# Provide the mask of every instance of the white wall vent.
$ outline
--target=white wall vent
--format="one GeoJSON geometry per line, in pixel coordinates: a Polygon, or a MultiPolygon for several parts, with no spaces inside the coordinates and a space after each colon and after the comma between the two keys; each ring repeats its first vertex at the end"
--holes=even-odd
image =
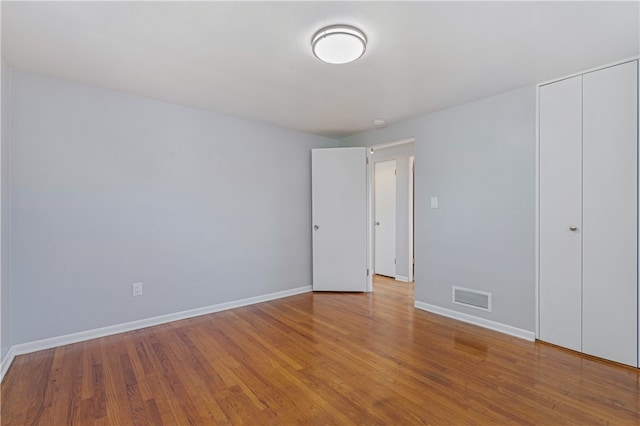
{"type": "Polygon", "coordinates": [[[452,286],[452,302],[461,305],[490,312],[491,312],[491,293],[487,292],[454,286],[452,286]]]}

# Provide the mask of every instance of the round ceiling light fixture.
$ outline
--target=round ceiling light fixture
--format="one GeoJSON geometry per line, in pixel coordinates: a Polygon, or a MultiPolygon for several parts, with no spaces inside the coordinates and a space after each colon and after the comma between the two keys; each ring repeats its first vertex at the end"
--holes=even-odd
{"type": "Polygon", "coordinates": [[[313,36],[311,44],[313,53],[318,59],[331,64],[344,64],[354,61],[363,55],[366,49],[367,41],[365,34],[360,30],[354,27],[345,25],[333,25],[321,29],[313,36]]]}

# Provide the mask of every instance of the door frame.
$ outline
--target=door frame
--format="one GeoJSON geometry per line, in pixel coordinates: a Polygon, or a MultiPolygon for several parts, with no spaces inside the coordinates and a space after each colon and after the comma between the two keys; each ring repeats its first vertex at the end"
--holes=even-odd
{"type": "Polygon", "coordinates": [[[409,257],[408,261],[409,265],[408,279],[409,283],[414,281],[414,240],[414,222],[415,218],[414,209],[415,185],[414,181],[415,177],[415,150],[413,155],[409,157],[409,198],[408,196],[409,204],[409,232],[408,236],[409,248],[409,257]]]}
{"type": "MultiPolygon", "coordinates": [[[[373,292],[372,278],[373,276],[374,252],[373,240],[374,238],[374,212],[373,197],[374,199],[373,185],[374,171],[372,154],[377,150],[402,145],[415,142],[415,138],[411,137],[387,143],[383,143],[369,146],[367,150],[367,163],[369,167],[367,169],[367,216],[368,220],[367,233],[367,260],[369,273],[367,283],[367,292],[373,292]]],[[[413,228],[413,209],[409,210],[410,217],[409,219],[410,227],[413,228]]],[[[413,237],[413,229],[411,229],[410,242],[413,237]]],[[[412,258],[413,254],[411,249],[410,256],[412,258]]],[[[414,197],[408,197],[411,199],[414,197]]]]}

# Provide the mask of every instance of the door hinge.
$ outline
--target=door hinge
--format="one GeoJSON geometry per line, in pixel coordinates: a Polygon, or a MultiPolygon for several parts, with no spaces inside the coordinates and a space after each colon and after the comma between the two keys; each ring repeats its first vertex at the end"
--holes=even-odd
{"type": "Polygon", "coordinates": [[[369,269],[367,269],[366,272],[367,272],[367,276],[369,276],[369,269]]]}
{"type": "Polygon", "coordinates": [[[412,260],[412,264],[416,265],[415,264],[415,257],[413,257],[412,260]]]}
{"type": "Polygon", "coordinates": [[[366,165],[370,164],[369,163],[369,158],[368,157],[364,157],[366,158],[366,165]]]}
{"type": "Polygon", "coordinates": [[[394,175],[397,175],[397,170],[398,169],[394,170],[394,175]]]}
{"type": "Polygon", "coordinates": [[[394,264],[396,264],[396,259],[394,259],[394,264]]]}

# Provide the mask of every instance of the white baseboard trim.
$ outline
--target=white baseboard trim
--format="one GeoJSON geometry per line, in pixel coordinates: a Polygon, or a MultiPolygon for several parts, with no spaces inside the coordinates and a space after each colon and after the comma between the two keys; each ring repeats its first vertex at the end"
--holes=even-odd
{"type": "Polygon", "coordinates": [[[405,276],[397,275],[396,274],[395,279],[396,281],[407,282],[409,282],[409,278],[405,276]]]}
{"type": "Polygon", "coordinates": [[[24,343],[11,346],[2,363],[2,376],[9,366],[15,356],[93,339],[130,331],[208,314],[287,297],[312,291],[312,286],[304,286],[277,292],[208,306],[129,322],[70,334],[24,343]],[[10,361],[5,363],[5,358],[10,361]]]}
{"type": "Polygon", "coordinates": [[[414,306],[419,309],[447,317],[489,329],[509,335],[530,341],[535,341],[535,332],[518,328],[501,323],[489,320],[471,315],[425,303],[426,302],[415,301],[414,306]]]}
{"type": "Polygon", "coordinates": [[[7,352],[3,358],[2,357],[0,368],[0,383],[1,383],[5,375],[12,363],[16,355],[13,347],[9,347],[8,351],[7,352]]]}

